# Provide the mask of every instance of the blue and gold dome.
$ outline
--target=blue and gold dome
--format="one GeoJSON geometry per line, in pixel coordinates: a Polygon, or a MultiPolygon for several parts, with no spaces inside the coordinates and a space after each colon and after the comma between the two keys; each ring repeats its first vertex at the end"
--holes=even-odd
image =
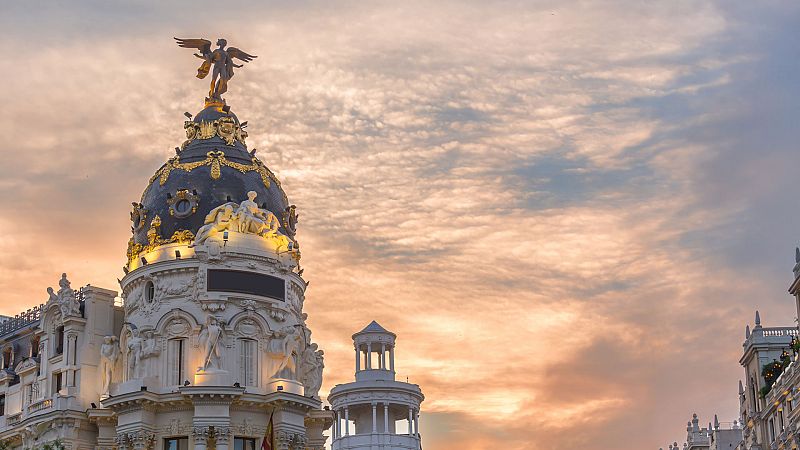
{"type": "Polygon", "coordinates": [[[187,139],[176,151],[176,155],[159,168],[150,180],[139,202],[134,202],[131,214],[132,233],[127,252],[129,263],[142,253],[166,243],[190,243],[211,210],[227,202],[240,202],[246,199],[249,191],[257,192],[256,201],[260,208],[272,212],[281,222],[279,232],[294,240],[296,215],[294,206],[290,204],[277,178],[255,155],[255,151],[249,152],[245,142],[247,136],[246,127],[223,103],[210,103],[192,119],[184,123],[187,139]]]}

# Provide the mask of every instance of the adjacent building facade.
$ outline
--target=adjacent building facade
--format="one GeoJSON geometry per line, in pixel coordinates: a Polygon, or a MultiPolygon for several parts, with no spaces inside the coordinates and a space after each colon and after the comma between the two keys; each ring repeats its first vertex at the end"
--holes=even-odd
{"type": "MultiPolygon", "coordinates": [[[[800,353],[800,339],[798,335],[797,318],[800,318],[800,249],[796,249],[796,263],[793,270],[794,279],[788,290],[795,300],[795,324],[773,327],[763,327],[760,312],[756,312],[753,327],[746,325],[742,356],[739,361],[744,370],[744,381],[739,383],[739,401],[740,417],[724,435],[716,436],[717,427],[703,438],[704,429],[697,429],[690,423],[690,430],[683,448],[693,449],[691,442],[708,440],[707,447],[696,447],[713,449],[732,448],[738,450],[795,450],[800,448],[800,415],[798,411],[800,404],[800,370],[798,360],[800,353]]],[[[679,448],[675,442],[670,448],[679,448]]]]}

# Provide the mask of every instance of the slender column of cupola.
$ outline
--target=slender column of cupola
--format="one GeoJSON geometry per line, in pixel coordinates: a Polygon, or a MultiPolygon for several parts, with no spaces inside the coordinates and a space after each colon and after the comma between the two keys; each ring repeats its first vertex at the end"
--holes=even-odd
{"type": "Polygon", "coordinates": [[[372,416],[372,433],[377,433],[377,404],[378,403],[374,402],[371,404],[372,416]]]}

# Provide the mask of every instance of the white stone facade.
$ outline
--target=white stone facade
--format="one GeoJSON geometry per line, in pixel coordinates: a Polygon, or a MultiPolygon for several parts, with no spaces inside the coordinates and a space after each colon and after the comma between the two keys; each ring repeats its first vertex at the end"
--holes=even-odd
{"type": "MultiPolygon", "coordinates": [[[[67,450],[257,450],[263,446],[275,450],[323,450],[335,415],[320,399],[325,354],[312,339],[303,310],[307,283],[301,275],[296,206],[291,205],[277,178],[246,145],[246,122],[240,122],[221,98],[207,99],[203,111],[183,123],[187,139],[150,179],[140,201],[132,202],[131,233],[119,292],[88,286],[75,291],[64,273],[55,288],[48,288],[48,301],[13,318],[0,317],[0,449],[38,449],[57,441],[67,450]]],[[[417,418],[423,397],[418,386],[394,381],[394,335],[374,324],[356,335],[357,362],[364,355],[364,369],[357,368],[357,382],[335,387],[329,399],[340,418],[334,431],[333,449],[421,449],[417,418]],[[394,422],[407,418],[409,431],[399,434],[394,422]],[[354,420],[353,434],[343,419],[354,420]]]]}

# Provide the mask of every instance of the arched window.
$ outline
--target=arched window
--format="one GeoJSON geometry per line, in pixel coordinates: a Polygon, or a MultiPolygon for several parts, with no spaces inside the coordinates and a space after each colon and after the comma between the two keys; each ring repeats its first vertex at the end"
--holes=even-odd
{"type": "Polygon", "coordinates": [[[11,347],[6,347],[3,351],[2,355],[3,363],[3,369],[8,369],[11,367],[12,359],[13,352],[11,347]]]}
{"type": "Polygon", "coordinates": [[[185,364],[186,342],[186,338],[177,338],[168,340],[168,385],[179,386],[183,384],[185,380],[185,364]]]}
{"type": "Polygon", "coordinates": [[[64,345],[64,327],[59,325],[56,329],[54,338],[54,354],[59,355],[63,353],[64,345]]]}
{"type": "Polygon", "coordinates": [[[35,336],[31,339],[30,344],[30,357],[34,358],[38,357],[39,353],[40,338],[39,336],[35,336]]]}
{"type": "Polygon", "coordinates": [[[147,281],[145,285],[144,291],[145,301],[148,303],[152,303],[155,297],[155,287],[153,282],[151,281],[147,281]]]}
{"type": "Polygon", "coordinates": [[[239,339],[239,351],[240,373],[239,382],[245,386],[256,386],[257,384],[256,376],[257,368],[257,358],[256,354],[257,342],[251,339],[239,339]]]}

